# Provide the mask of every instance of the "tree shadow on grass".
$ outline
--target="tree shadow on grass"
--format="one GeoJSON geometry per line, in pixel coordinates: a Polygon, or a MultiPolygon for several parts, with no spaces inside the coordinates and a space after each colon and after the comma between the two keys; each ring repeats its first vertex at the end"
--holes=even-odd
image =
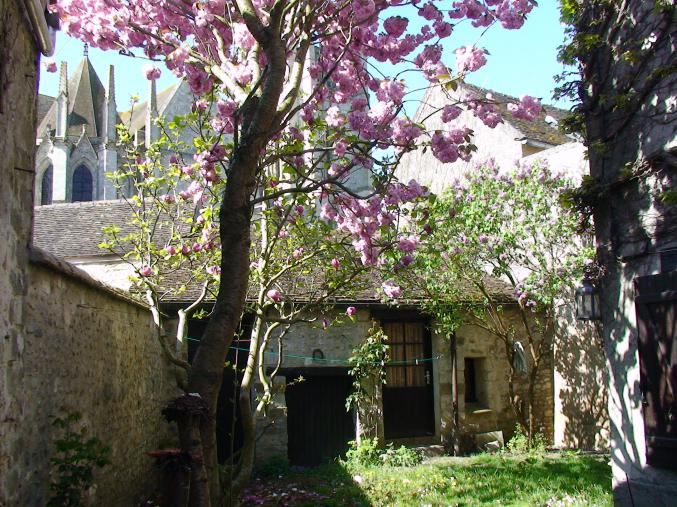
{"type": "Polygon", "coordinates": [[[445,473],[454,476],[458,485],[455,490],[449,492],[450,498],[457,499],[460,505],[494,504],[499,502],[504,505],[519,504],[531,505],[535,502],[543,502],[555,496],[560,497],[567,495],[574,496],[582,494],[593,497],[602,498],[611,491],[611,475],[607,457],[578,457],[574,459],[561,458],[557,460],[538,458],[519,460],[495,460],[490,463],[473,465],[465,467],[446,467],[445,473]]]}
{"type": "Polygon", "coordinates": [[[337,463],[330,463],[316,467],[300,468],[290,467],[286,464],[286,460],[280,460],[276,466],[267,466],[259,470],[241,497],[241,507],[254,506],[293,506],[304,507],[317,506],[338,507],[342,506],[353,507],[365,507],[373,505],[364,492],[354,481],[352,476],[344,467],[337,463]]]}

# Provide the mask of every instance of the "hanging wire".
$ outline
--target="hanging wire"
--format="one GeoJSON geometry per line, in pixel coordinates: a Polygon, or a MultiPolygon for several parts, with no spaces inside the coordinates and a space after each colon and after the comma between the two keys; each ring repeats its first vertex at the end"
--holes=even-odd
{"type": "MultiPolygon", "coordinates": [[[[308,356],[293,354],[282,354],[282,358],[303,359],[309,359],[317,363],[335,363],[349,365],[353,364],[347,359],[339,359],[313,358],[312,356],[308,356]]],[[[424,362],[429,362],[438,360],[442,357],[439,355],[426,358],[418,358],[406,361],[393,361],[385,363],[387,365],[410,365],[414,366],[424,362]]],[[[242,351],[249,352],[248,348],[234,346],[230,346],[228,349],[236,351],[242,351]]],[[[202,340],[196,338],[188,337],[188,340],[196,342],[200,342],[202,340]]],[[[264,353],[277,356],[279,353],[270,351],[264,353]]]]}

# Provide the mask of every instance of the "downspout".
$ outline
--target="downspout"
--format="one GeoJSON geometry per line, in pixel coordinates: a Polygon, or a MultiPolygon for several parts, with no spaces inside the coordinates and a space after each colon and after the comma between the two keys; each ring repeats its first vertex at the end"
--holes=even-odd
{"type": "Polygon", "coordinates": [[[450,349],[452,373],[451,385],[452,393],[452,439],[451,443],[452,447],[452,455],[456,456],[460,455],[459,415],[458,392],[458,381],[457,374],[458,370],[457,361],[457,338],[455,333],[452,333],[450,340],[450,349]]]}
{"type": "Polygon", "coordinates": [[[46,8],[47,0],[23,0],[24,7],[31,25],[32,31],[34,35],[40,51],[45,56],[52,56],[54,53],[55,39],[55,29],[58,21],[51,19],[52,18],[45,10],[46,8]],[[50,16],[50,21],[49,26],[46,18],[48,16],[50,16]]]}

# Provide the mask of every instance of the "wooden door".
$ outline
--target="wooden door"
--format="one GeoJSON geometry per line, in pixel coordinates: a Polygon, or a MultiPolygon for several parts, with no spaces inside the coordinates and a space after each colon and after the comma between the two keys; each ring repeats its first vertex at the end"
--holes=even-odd
{"type": "Polygon", "coordinates": [[[424,321],[384,321],[381,326],[388,338],[390,349],[390,360],[386,367],[386,383],[383,387],[384,432],[387,439],[434,435],[434,417],[431,350],[430,334],[424,321]]]}
{"type": "Polygon", "coordinates": [[[351,411],[347,411],[345,405],[352,386],[352,379],[347,374],[339,375],[329,375],[304,372],[303,376],[305,380],[287,387],[285,394],[287,408],[288,456],[290,464],[298,466],[315,466],[332,460],[339,456],[344,456],[348,448],[348,442],[355,439],[355,427],[351,411]]]}
{"type": "Polygon", "coordinates": [[[635,303],[638,331],[638,347],[640,363],[640,382],[645,430],[647,461],[650,465],[665,468],[677,469],[677,272],[641,277],[635,280],[636,295],[635,303]]]}

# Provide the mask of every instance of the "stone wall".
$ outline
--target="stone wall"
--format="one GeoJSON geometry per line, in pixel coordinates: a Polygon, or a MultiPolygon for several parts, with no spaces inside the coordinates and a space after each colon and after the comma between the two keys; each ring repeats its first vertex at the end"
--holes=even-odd
{"type": "MultiPolygon", "coordinates": [[[[647,463],[643,397],[640,373],[634,282],[638,277],[657,274],[670,269],[661,265],[661,251],[677,248],[677,205],[663,198],[665,191],[677,189],[677,138],[675,134],[677,75],[674,70],[677,63],[676,20],[674,4],[631,0],[622,4],[604,4],[604,11],[595,11],[602,3],[590,4],[588,13],[581,16],[604,15],[606,23],[596,28],[584,21],[583,30],[593,32],[606,42],[579,56],[585,80],[579,88],[582,101],[586,140],[589,146],[599,148],[589,150],[590,172],[594,188],[602,189],[585,197],[593,207],[598,261],[606,270],[598,285],[601,302],[602,325],[606,359],[609,367],[609,410],[614,497],[616,506],[674,506],[677,493],[677,471],[655,467],[647,463]],[[609,54],[622,54],[627,48],[638,49],[632,63],[613,58],[599,65],[609,54]],[[617,98],[631,94],[634,99],[620,106],[617,98]],[[643,40],[641,47],[635,46],[636,40],[643,40]]],[[[676,350],[673,333],[672,354],[676,350]]]]}
{"type": "MultiPolygon", "coordinates": [[[[608,376],[607,366],[604,355],[604,346],[600,327],[597,322],[579,321],[575,320],[575,310],[572,303],[559,307],[556,325],[554,349],[554,390],[555,412],[554,443],[557,447],[588,449],[609,449],[609,435],[608,392],[607,388],[608,376]]],[[[567,300],[574,301],[573,293],[567,300]]]]}
{"type": "Polygon", "coordinates": [[[28,274],[30,281],[25,298],[23,344],[21,356],[21,370],[14,388],[20,402],[17,410],[22,422],[11,437],[12,466],[6,479],[7,505],[43,505],[49,496],[49,462],[54,452],[53,440],[60,434],[50,425],[53,417],[79,411],[90,436],[96,436],[112,448],[111,464],[96,474],[94,490],[89,493],[89,504],[99,506],[135,505],[158,484],[152,460],[144,453],[174,442],[172,428],[161,418],[160,409],[177,394],[172,369],[163,357],[159,344],[153,338],[151,316],[146,308],[111,290],[106,289],[85,274],[46,254],[32,253],[28,274]]]}
{"type": "Polygon", "coordinates": [[[0,346],[0,505],[17,505],[6,502],[8,470],[12,465],[10,445],[14,433],[20,426],[19,406],[20,400],[14,391],[23,343],[21,328],[23,297],[26,289],[27,249],[30,240],[32,199],[34,132],[36,109],[35,101],[25,99],[36,93],[37,49],[22,9],[22,3],[14,0],[0,0],[0,94],[0,238],[0,346]]]}
{"type": "MultiPolygon", "coordinates": [[[[506,441],[512,436],[517,421],[511,407],[507,382],[508,374],[508,361],[503,343],[487,331],[477,326],[463,325],[456,331],[457,347],[459,414],[459,425],[462,433],[471,434],[502,431],[506,441]],[[478,403],[465,404],[465,358],[481,359],[482,367],[478,374],[478,403]]],[[[553,430],[554,408],[552,374],[552,358],[550,354],[546,354],[543,362],[540,366],[535,388],[534,396],[535,430],[546,438],[549,443],[553,440],[553,430]]],[[[515,392],[524,398],[527,384],[525,375],[518,375],[515,379],[515,392]]],[[[508,321],[514,322],[518,331],[520,324],[516,322],[517,314],[506,309],[508,321]]],[[[526,351],[527,361],[529,355],[526,351]]]]}

